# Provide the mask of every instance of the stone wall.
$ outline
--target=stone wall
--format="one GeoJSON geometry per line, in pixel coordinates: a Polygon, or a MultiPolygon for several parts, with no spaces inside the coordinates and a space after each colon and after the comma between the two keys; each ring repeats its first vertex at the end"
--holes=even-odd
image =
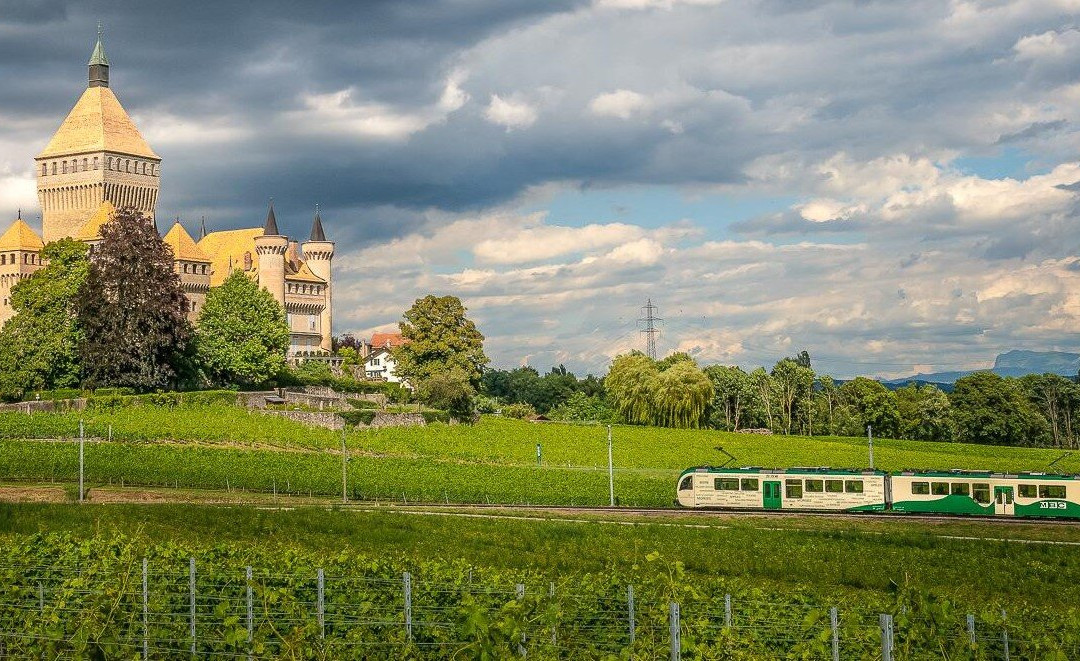
{"type": "Polygon", "coordinates": [[[260,412],[267,415],[274,415],[286,418],[306,425],[334,430],[342,430],[345,426],[344,418],[334,413],[311,412],[305,411],[286,411],[261,409],[260,412]]]}
{"type": "Polygon", "coordinates": [[[377,412],[370,425],[362,426],[365,428],[375,428],[409,426],[426,426],[426,422],[423,416],[419,413],[389,413],[377,412]]]}
{"type": "Polygon", "coordinates": [[[85,409],[86,403],[86,398],[75,398],[77,399],[57,400],[40,400],[21,402],[0,404],[0,412],[18,412],[25,413],[60,412],[85,409]]]}
{"type": "Polygon", "coordinates": [[[266,397],[272,397],[279,396],[278,391],[270,391],[246,392],[239,393],[238,401],[247,408],[262,409],[266,409],[266,397]]]}

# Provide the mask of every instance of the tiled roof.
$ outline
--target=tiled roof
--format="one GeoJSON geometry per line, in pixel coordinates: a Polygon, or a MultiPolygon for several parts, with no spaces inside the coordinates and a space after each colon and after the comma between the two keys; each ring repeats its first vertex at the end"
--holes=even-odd
{"type": "Polygon", "coordinates": [[[107,200],[104,200],[95,212],[80,229],[77,234],[76,238],[83,241],[95,241],[101,238],[101,227],[111,220],[113,214],[116,210],[115,206],[107,200]]]}
{"type": "Polygon", "coordinates": [[[0,250],[40,250],[44,245],[41,238],[37,234],[27,223],[20,218],[13,222],[6,232],[0,237],[0,250]]]}
{"type": "Polygon", "coordinates": [[[211,262],[210,258],[198,247],[192,238],[179,221],[178,219],[162,240],[172,248],[174,258],[190,261],[211,262]]]}
{"type": "Polygon", "coordinates": [[[227,278],[230,272],[230,262],[233,269],[243,270],[245,253],[250,253],[253,269],[249,274],[257,270],[258,260],[255,250],[254,239],[264,233],[262,228],[243,229],[214,232],[208,234],[197,243],[197,247],[207,256],[212,265],[211,286],[218,286],[227,278]]]}
{"type": "Polygon", "coordinates": [[[325,283],[325,280],[314,274],[305,262],[301,262],[299,268],[293,272],[287,273],[285,279],[291,281],[297,281],[317,283],[325,283]]]}
{"type": "Polygon", "coordinates": [[[386,332],[377,332],[373,334],[370,345],[374,348],[388,347],[392,348],[403,345],[407,342],[400,333],[386,332]]]}
{"type": "Polygon", "coordinates": [[[158,155],[151,149],[110,88],[99,86],[86,89],[43,151],[38,155],[39,159],[80,153],[105,151],[159,160],[158,155]]]}

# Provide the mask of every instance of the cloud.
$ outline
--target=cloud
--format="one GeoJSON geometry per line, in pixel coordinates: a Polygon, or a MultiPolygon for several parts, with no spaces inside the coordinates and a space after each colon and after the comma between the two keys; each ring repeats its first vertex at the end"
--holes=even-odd
{"type": "Polygon", "coordinates": [[[534,107],[523,101],[514,98],[504,99],[497,94],[492,94],[490,102],[485,111],[484,116],[489,122],[506,127],[509,130],[525,128],[531,126],[537,119],[537,111],[534,107]]]}
{"type": "Polygon", "coordinates": [[[589,102],[588,109],[592,114],[599,116],[608,116],[626,120],[637,114],[647,111],[649,104],[649,100],[646,96],[630,90],[620,89],[615,91],[598,95],[589,102]]]}
{"type": "Polygon", "coordinates": [[[1080,49],[1080,30],[1072,28],[1060,32],[1051,30],[1040,34],[1024,36],[1013,45],[1016,61],[1037,61],[1058,60],[1066,57],[1080,49]]]}

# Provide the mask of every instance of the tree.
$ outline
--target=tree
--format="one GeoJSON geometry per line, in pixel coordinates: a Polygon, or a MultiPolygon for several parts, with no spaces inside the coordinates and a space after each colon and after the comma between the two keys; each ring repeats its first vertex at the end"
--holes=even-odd
{"type": "MultiPolygon", "coordinates": [[[[802,364],[798,359],[786,358],[776,363],[771,374],[782,417],[784,434],[790,434],[796,417],[800,402],[809,402],[815,377],[813,370],[802,364]]],[[[810,361],[806,356],[806,363],[810,361]]]]}
{"type": "Polygon", "coordinates": [[[899,433],[899,415],[895,394],[878,381],[864,377],[858,377],[853,380],[843,384],[840,389],[846,403],[852,407],[854,415],[850,422],[858,424],[857,429],[849,428],[843,431],[848,435],[865,435],[867,425],[871,426],[875,436],[894,437],[899,433]]]}
{"type": "Polygon", "coordinates": [[[192,329],[186,318],[187,302],[180,288],[179,278],[173,269],[173,256],[170,248],[161,240],[152,221],[132,207],[124,207],[114,213],[112,219],[101,227],[102,240],[91,259],[89,273],[80,290],[77,313],[84,331],[80,352],[89,386],[124,386],[143,391],[173,387],[187,365],[192,329]]]}
{"type": "Polygon", "coordinates": [[[1080,386],[1068,378],[1055,374],[1047,373],[1039,375],[1034,374],[1025,376],[1020,379],[1020,384],[1029,400],[1049,424],[1053,446],[1058,447],[1077,448],[1078,442],[1076,424],[1077,413],[1080,408],[1080,386]]]}
{"type": "Polygon", "coordinates": [[[649,424],[653,418],[652,397],[652,382],[658,372],[655,361],[637,351],[615,357],[605,381],[605,386],[621,419],[632,424],[649,424]]]}
{"type": "Polygon", "coordinates": [[[1031,404],[1016,380],[1004,378],[991,372],[978,372],[956,380],[950,399],[952,404],[957,427],[958,439],[964,442],[1000,445],[1035,446],[1043,444],[1051,436],[1048,423],[1031,404]]]}
{"type": "Polygon", "coordinates": [[[31,390],[74,387],[79,385],[81,368],[79,349],[82,333],[76,314],[76,299],[89,270],[86,244],[70,239],[62,239],[44,246],[41,254],[48,265],[14,286],[11,293],[11,302],[16,314],[0,329],[0,394],[18,397],[31,390]]]}
{"type": "Polygon", "coordinates": [[[714,427],[728,431],[737,431],[746,418],[746,411],[754,402],[754,389],[749,377],[741,368],[718,365],[712,365],[705,368],[704,372],[711,380],[714,392],[712,411],[712,423],[714,427]]]}
{"type": "Polygon", "coordinates": [[[464,370],[456,367],[449,370],[438,372],[420,382],[418,390],[419,398],[428,405],[438,409],[446,410],[456,419],[463,422],[472,421],[475,415],[474,400],[476,392],[470,381],[470,375],[464,370]]]}
{"type": "Polygon", "coordinates": [[[269,291],[260,287],[243,271],[233,271],[221,285],[210,290],[197,323],[196,335],[197,355],[208,376],[218,384],[248,386],[267,382],[282,370],[289,345],[290,333],[284,310],[269,291]]]}
{"type": "Polygon", "coordinates": [[[682,428],[699,428],[703,425],[714,394],[711,381],[692,360],[678,362],[657,374],[653,379],[651,386],[653,401],[653,422],[660,426],[682,428]]]}
{"type": "Polygon", "coordinates": [[[400,327],[405,343],[393,350],[397,374],[409,382],[419,384],[436,374],[458,370],[468,381],[473,390],[479,386],[483,368],[489,361],[483,350],[483,336],[466,316],[466,309],[457,297],[429,295],[416,301],[406,313],[400,327]]]}
{"type": "Polygon", "coordinates": [[[905,439],[935,441],[952,441],[955,436],[955,426],[952,415],[952,407],[947,395],[935,386],[912,383],[895,391],[900,422],[899,437],[905,439]]]}

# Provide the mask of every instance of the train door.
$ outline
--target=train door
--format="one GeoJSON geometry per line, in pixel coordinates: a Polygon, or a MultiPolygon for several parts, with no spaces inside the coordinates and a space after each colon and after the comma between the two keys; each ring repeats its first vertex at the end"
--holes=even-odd
{"type": "Polygon", "coordinates": [[[1014,490],[1012,486],[995,486],[994,490],[995,496],[995,515],[1014,515],[1014,490]]]}
{"type": "Polygon", "coordinates": [[[781,509],[781,483],[778,481],[763,481],[763,505],[764,509],[781,509]]]}

